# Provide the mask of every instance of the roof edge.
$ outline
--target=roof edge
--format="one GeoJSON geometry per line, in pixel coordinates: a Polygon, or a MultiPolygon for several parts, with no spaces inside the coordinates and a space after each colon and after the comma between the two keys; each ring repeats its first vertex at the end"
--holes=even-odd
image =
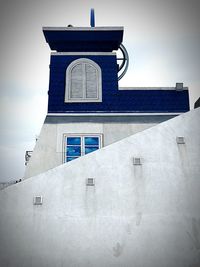
{"type": "Polygon", "coordinates": [[[96,112],[98,113],[47,113],[47,116],[145,116],[143,115],[148,116],[164,116],[169,115],[169,116],[173,115],[175,116],[180,115],[186,112],[177,112],[155,113],[122,113],[100,113],[96,112]]]}
{"type": "Polygon", "coordinates": [[[123,31],[124,29],[124,27],[122,26],[117,26],[101,27],[53,27],[45,26],[41,28],[43,29],[41,30],[46,31],[123,31]]]}
{"type": "Polygon", "coordinates": [[[179,91],[188,90],[188,87],[183,87],[182,89],[178,89],[175,87],[119,87],[119,90],[172,90],[179,91]]]}

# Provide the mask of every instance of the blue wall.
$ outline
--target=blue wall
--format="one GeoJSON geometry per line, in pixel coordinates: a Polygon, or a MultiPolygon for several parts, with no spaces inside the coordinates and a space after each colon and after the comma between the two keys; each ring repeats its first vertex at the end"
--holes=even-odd
{"type": "Polygon", "coordinates": [[[185,112],[189,110],[189,98],[187,90],[180,91],[172,90],[118,90],[117,68],[116,57],[114,56],[81,56],[93,60],[101,67],[102,73],[102,102],[96,103],[64,103],[65,91],[65,77],[67,66],[73,61],[81,57],[79,56],[69,56],[61,55],[57,56],[51,55],[50,73],[49,94],[48,113],[69,113],[106,112],[123,112],[121,113],[131,112],[185,112]]]}

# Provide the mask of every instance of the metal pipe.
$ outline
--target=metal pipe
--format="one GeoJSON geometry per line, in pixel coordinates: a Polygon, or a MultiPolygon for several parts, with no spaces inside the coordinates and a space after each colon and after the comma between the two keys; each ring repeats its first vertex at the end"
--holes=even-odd
{"type": "Polygon", "coordinates": [[[91,27],[95,27],[95,12],[93,8],[92,7],[90,14],[90,25],[91,27]]]}

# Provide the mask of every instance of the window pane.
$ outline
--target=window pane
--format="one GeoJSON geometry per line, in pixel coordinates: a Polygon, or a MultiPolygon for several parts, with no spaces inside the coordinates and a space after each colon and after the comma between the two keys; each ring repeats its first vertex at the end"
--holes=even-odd
{"type": "Polygon", "coordinates": [[[97,145],[98,147],[99,143],[99,138],[97,137],[85,137],[85,145],[97,145]]]}
{"type": "Polygon", "coordinates": [[[71,81],[71,87],[70,98],[83,98],[83,86],[82,81],[77,81],[73,79],[71,81]]]}
{"type": "Polygon", "coordinates": [[[88,146],[90,147],[85,147],[85,154],[86,154],[90,153],[99,149],[98,147],[94,147],[88,146]]]}
{"type": "Polygon", "coordinates": [[[66,160],[66,162],[68,162],[78,158],[79,157],[67,157],[66,160]]]}
{"type": "Polygon", "coordinates": [[[83,98],[83,65],[81,64],[76,64],[78,65],[74,66],[71,72],[71,85],[70,98],[83,98]]]}
{"type": "Polygon", "coordinates": [[[79,137],[67,137],[67,145],[80,145],[81,143],[81,138],[79,137]]]}
{"type": "Polygon", "coordinates": [[[86,64],[86,98],[97,98],[97,92],[98,88],[97,83],[98,85],[98,80],[96,68],[95,68],[92,66],[88,64],[86,64]]]}
{"type": "Polygon", "coordinates": [[[81,147],[79,146],[67,146],[67,156],[81,156],[81,147]]]}
{"type": "Polygon", "coordinates": [[[96,76],[96,68],[93,66],[87,63],[86,62],[85,68],[86,66],[85,70],[86,68],[87,79],[95,79],[96,78],[95,74],[96,76]]]}
{"type": "Polygon", "coordinates": [[[83,66],[82,64],[78,64],[74,66],[71,71],[71,77],[73,80],[77,80],[82,81],[83,73],[83,66]]]}
{"type": "Polygon", "coordinates": [[[86,97],[89,98],[97,98],[97,84],[95,84],[95,83],[91,81],[87,81],[86,84],[86,97]]]}

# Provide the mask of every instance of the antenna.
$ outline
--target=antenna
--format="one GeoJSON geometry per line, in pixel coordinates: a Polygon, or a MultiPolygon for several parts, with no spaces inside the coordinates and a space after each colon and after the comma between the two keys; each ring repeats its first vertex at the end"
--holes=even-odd
{"type": "Polygon", "coordinates": [[[95,12],[93,8],[92,7],[90,14],[90,25],[91,27],[95,27],[95,12]]]}

